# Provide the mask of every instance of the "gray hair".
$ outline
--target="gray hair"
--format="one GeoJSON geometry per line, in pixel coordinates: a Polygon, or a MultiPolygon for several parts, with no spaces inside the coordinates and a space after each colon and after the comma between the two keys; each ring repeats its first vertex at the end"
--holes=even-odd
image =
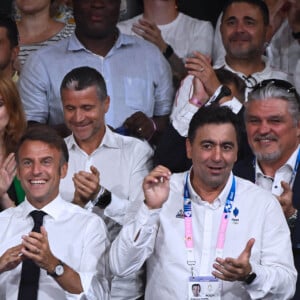
{"type": "MultiPolygon", "coordinates": [[[[296,126],[300,119],[300,98],[294,86],[287,81],[283,80],[275,79],[267,79],[269,80],[264,80],[256,85],[253,89],[248,95],[248,103],[251,103],[253,101],[264,101],[271,98],[279,99],[288,102],[288,110],[296,126]]],[[[247,114],[247,110],[246,108],[245,114],[247,114]]]]}

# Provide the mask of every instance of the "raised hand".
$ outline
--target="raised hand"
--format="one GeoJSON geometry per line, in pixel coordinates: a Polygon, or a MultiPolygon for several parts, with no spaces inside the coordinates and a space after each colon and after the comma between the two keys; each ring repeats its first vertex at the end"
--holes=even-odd
{"type": "Polygon", "coordinates": [[[225,281],[243,281],[252,270],[249,260],[250,260],[251,252],[253,246],[255,242],[255,238],[251,238],[247,243],[245,248],[237,259],[228,257],[224,259],[220,258],[216,258],[216,263],[213,264],[213,267],[217,270],[212,272],[213,276],[225,281]]]}
{"type": "Polygon", "coordinates": [[[159,165],[148,174],[145,178],[143,183],[143,187],[145,198],[145,203],[150,209],[161,208],[163,204],[168,198],[170,188],[169,183],[171,173],[169,169],[163,166],[159,165]]]}

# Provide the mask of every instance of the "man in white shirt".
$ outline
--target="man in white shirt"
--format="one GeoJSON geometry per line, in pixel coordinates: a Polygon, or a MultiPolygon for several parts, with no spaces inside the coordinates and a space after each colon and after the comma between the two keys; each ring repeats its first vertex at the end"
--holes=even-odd
{"type": "MultiPolygon", "coordinates": [[[[123,136],[113,132],[105,123],[105,115],[109,108],[110,99],[107,93],[104,79],[100,73],[91,67],[82,67],[71,70],[64,78],[61,85],[61,94],[65,123],[72,133],[66,140],[70,156],[70,167],[66,176],[61,182],[60,191],[65,200],[71,201],[96,212],[104,219],[108,227],[109,239],[113,240],[119,231],[121,226],[133,217],[143,201],[142,180],[152,167],[152,161],[153,151],[148,143],[132,137],[123,136]]],[[[111,299],[121,299],[125,295],[132,300],[141,296],[143,292],[141,281],[133,276],[121,282],[114,278],[112,284],[111,299]]]]}
{"type": "Polygon", "coordinates": [[[186,75],[186,71],[184,67],[184,61],[194,51],[198,51],[210,57],[212,54],[212,47],[214,31],[212,24],[210,22],[193,18],[178,11],[177,0],[143,0],[143,13],[128,20],[119,23],[118,26],[121,32],[128,34],[135,34],[143,38],[156,45],[164,55],[172,67],[173,75],[176,79],[178,84],[182,78],[186,75]]]}
{"type": "MultiPolygon", "coordinates": [[[[299,138],[300,136],[300,98],[295,89],[292,85],[285,81],[273,79],[269,79],[261,82],[249,95],[249,99],[245,106],[245,121],[248,140],[250,146],[255,154],[237,163],[234,168],[234,173],[239,176],[252,181],[263,188],[271,192],[279,201],[291,230],[294,257],[296,269],[300,272],[300,217],[298,213],[300,206],[299,200],[300,194],[300,174],[299,170],[300,156],[299,138]]],[[[298,280],[297,285],[295,299],[299,299],[300,295],[300,281],[298,280]]]]}
{"type": "Polygon", "coordinates": [[[52,129],[44,125],[40,125],[29,129],[20,140],[17,150],[16,157],[18,168],[18,176],[26,195],[25,201],[17,207],[8,209],[0,214],[0,298],[13,300],[58,299],[109,299],[109,285],[107,280],[109,273],[106,255],[109,244],[104,223],[96,216],[78,207],[63,200],[59,194],[59,181],[67,174],[68,151],[64,140],[52,129]],[[42,219],[37,218],[42,215],[42,219]],[[35,279],[31,277],[35,274],[35,279]]]}
{"type": "MultiPolygon", "coordinates": [[[[225,54],[221,55],[221,59],[214,63],[214,67],[218,68],[223,66],[237,73],[240,77],[244,79],[249,91],[257,83],[268,78],[290,79],[286,73],[270,67],[270,62],[263,56],[265,49],[269,33],[271,29],[270,24],[268,7],[263,1],[257,0],[229,0],[226,4],[223,10],[223,14],[220,20],[220,30],[216,29],[216,34],[219,34],[225,49],[225,54]]],[[[218,45],[214,45],[214,51],[223,48],[220,40],[218,45]]]]}
{"type": "Polygon", "coordinates": [[[114,274],[125,275],[135,271],[147,260],[147,274],[146,299],[192,299],[191,286],[198,282],[206,299],[221,299],[225,300],[240,299],[289,299],[294,294],[296,273],[293,263],[289,230],[278,202],[270,193],[251,183],[233,175],[231,171],[237,156],[239,126],[236,117],[228,107],[214,108],[210,106],[200,109],[194,116],[190,125],[187,142],[187,152],[193,163],[191,171],[172,175],[168,169],[162,166],[156,167],[144,180],[143,186],[145,197],[145,202],[134,219],[124,227],[112,245],[110,253],[110,266],[114,274]]]}

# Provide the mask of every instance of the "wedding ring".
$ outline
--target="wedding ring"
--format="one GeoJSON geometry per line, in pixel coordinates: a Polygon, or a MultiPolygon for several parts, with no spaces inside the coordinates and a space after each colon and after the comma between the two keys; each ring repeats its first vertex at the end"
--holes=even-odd
{"type": "Polygon", "coordinates": [[[142,128],[140,126],[137,131],[140,132],[142,132],[142,128]]]}

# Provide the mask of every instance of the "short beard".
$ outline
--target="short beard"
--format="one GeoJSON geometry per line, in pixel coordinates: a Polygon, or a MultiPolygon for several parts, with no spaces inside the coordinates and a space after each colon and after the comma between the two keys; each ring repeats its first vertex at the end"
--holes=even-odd
{"type": "Polygon", "coordinates": [[[280,158],[281,154],[280,150],[276,150],[278,151],[275,151],[271,153],[260,153],[256,152],[254,153],[258,161],[266,162],[270,162],[278,160],[280,158]]]}

